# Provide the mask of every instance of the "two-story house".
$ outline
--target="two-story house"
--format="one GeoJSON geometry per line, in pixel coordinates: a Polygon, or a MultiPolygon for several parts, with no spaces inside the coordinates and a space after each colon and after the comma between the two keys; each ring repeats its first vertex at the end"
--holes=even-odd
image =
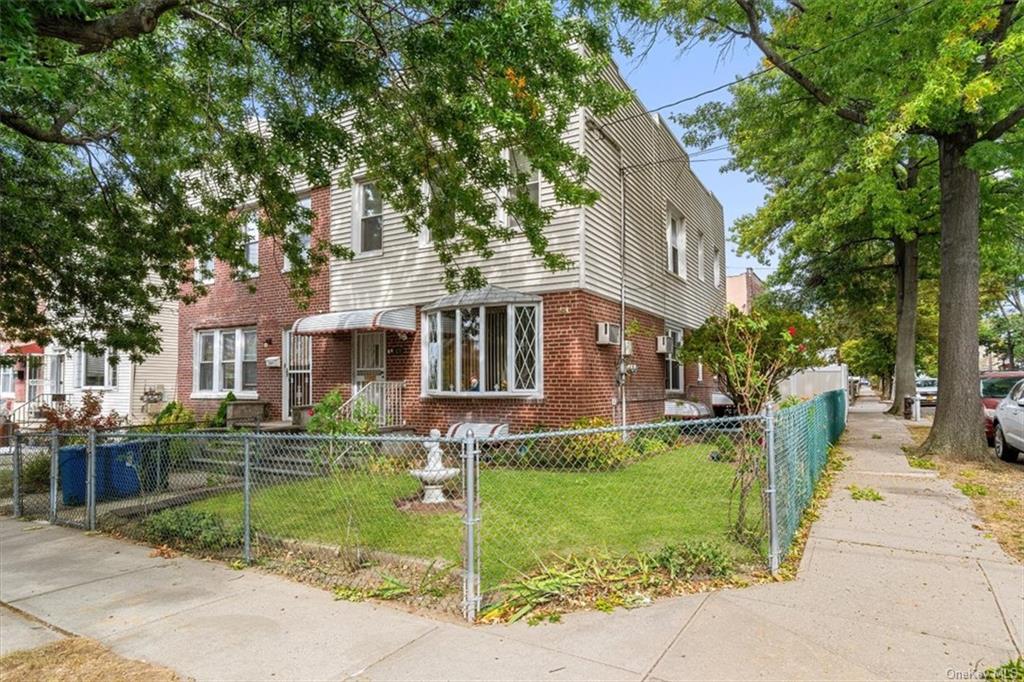
{"type": "MultiPolygon", "coordinates": [[[[370,177],[336,175],[330,187],[307,190],[317,220],[312,239],[330,239],[355,251],[353,260],[335,260],[314,287],[318,294],[304,314],[286,298],[279,251],[267,240],[253,242],[260,273],[254,294],[216,263],[210,297],[181,309],[179,395],[199,410],[213,409],[230,388],[237,397],[267,401],[269,418],[287,418],[290,407],[315,400],[334,387],[377,406],[384,423],[423,432],[461,422],[507,424],[514,430],[563,425],[590,415],[629,423],[662,419],[666,399],[700,392],[700,368],[684,368],[674,361],[671,344],[725,306],[723,208],[692,172],[685,151],[659,116],[650,116],[636,99],[606,122],[579,111],[566,135],[591,162],[590,184],[602,195],[593,207],[559,206],[550,187],[537,175],[527,189],[540,205],[555,212],[546,232],[552,249],[566,255],[573,266],[553,273],[532,257],[525,237],[494,246],[495,256],[480,265],[490,285],[482,290],[447,293],[442,285],[440,264],[426,235],[412,235],[382,199],[370,177]]],[[[530,161],[512,150],[509,161],[527,169],[530,161]]],[[[629,89],[617,72],[608,75],[620,88],[629,89]]]]}

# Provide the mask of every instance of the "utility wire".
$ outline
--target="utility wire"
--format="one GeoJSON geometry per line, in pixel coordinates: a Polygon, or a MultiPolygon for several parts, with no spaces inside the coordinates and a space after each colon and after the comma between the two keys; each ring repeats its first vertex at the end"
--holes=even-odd
{"type": "MultiPolygon", "coordinates": [[[[774,65],[765,68],[723,84],[679,99],[646,111],[630,115],[604,123],[598,128],[619,124],[672,107],[695,100],[768,73],[778,68],[774,65]]],[[[852,33],[817,48],[798,54],[787,61],[792,64],[831,48],[849,41],[879,27],[920,10],[939,0],[925,0],[924,2],[888,16],[852,33]]]]}

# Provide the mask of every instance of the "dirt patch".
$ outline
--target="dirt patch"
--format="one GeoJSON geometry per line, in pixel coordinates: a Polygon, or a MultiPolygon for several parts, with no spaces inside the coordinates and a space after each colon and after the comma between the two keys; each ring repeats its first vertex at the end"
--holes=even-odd
{"type": "MultiPolygon", "coordinates": [[[[916,453],[911,453],[908,459],[913,467],[936,469],[942,477],[953,482],[955,487],[971,499],[977,514],[983,521],[983,531],[996,539],[1007,553],[1019,561],[1024,562],[1024,464],[1003,462],[993,455],[989,460],[981,462],[966,462],[938,455],[920,456],[916,453]]],[[[927,437],[930,427],[907,425],[915,445],[920,446],[927,437]]]]}
{"type": "Polygon", "coordinates": [[[35,682],[39,680],[65,680],[79,682],[104,682],[108,680],[119,680],[131,682],[168,681],[178,681],[182,679],[171,670],[144,662],[123,658],[95,641],[84,638],[69,638],[33,649],[13,652],[0,659],[0,678],[6,682],[35,682]]]}
{"type": "Polygon", "coordinates": [[[424,503],[422,500],[422,495],[418,494],[410,498],[399,499],[395,501],[396,507],[401,511],[409,513],[428,514],[461,513],[465,510],[465,503],[460,499],[449,499],[442,503],[424,503]]]}

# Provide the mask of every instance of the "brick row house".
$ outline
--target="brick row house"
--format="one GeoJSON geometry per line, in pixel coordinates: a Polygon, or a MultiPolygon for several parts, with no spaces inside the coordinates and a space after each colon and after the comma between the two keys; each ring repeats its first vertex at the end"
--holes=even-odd
{"type": "MultiPolygon", "coordinates": [[[[315,296],[305,311],[290,301],[282,270],[287,267],[275,242],[255,236],[247,248],[260,274],[250,282],[237,281],[222,263],[205,264],[213,273],[208,297],[180,308],[178,397],[201,414],[213,410],[230,389],[239,398],[266,403],[265,419],[289,421],[292,409],[315,402],[335,386],[349,399],[375,405],[383,424],[420,433],[458,423],[506,424],[514,431],[563,426],[583,416],[635,422],[660,420],[673,400],[690,394],[707,399],[713,386],[699,367],[682,367],[672,359],[672,345],[725,306],[723,207],[691,171],[685,151],[660,117],[648,115],[636,98],[608,125],[579,110],[565,136],[591,163],[589,182],[602,196],[593,207],[559,206],[550,187],[536,174],[526,190],[541,206],[555,211],[546,233],[552,249],[568,256],[573,267],[552,273],[532,256],[525,237],[494,246],[494,257],[480,264],[489,284],[483,289],[449,294],[442,285],[441,269],[427,235],[410,235],[399,216],[383,202],[371,178],[336,174],[329,187],[298,188],[315,215],[312,240],[329,239],[354,250],[353,260],[336,259],[313,283],[315,296]]],[[[529,172],[529,160],[512,150],[509,161],[529,172]]],[[[607,77],[623,89],[629,88],[613,68],[607,77]]]]}

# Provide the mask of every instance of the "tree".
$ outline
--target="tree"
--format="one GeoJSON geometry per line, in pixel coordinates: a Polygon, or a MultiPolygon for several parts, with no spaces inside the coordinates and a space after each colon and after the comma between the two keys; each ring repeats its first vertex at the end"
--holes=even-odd
{"type": "Polygon", "coordinates": [[[0,245],[0,333],[7,337],[59,342],[66,347],[103,344],[138,357],[159,348],[152,317],[161,300],[178,298],[182,285],[193,280],[192,262],[217,257],[245,275],[241,205],[258,208],[260,234],[277,240],[292,266],[288,275],[294,295],[302,302],[309,294],[309,277],[334,257],[352,256],[348,249],[321,243],[305,254],[301,238],[310,231],[310,217],[293,194],[295,177],[326,185],[337,174],[367,173],[412,232],[429,231],[450,287],[479,285],[480,269],[464,264],[468,256],[490,257],[493,242],[523,237],[550,269],[567,266],[564,256],[549,250],[543,229],[550,215],[516,191],[528,178],[504,159],[506,148],[521,148],[565,204],[586,204],[596,197],[582,182],[588,165],[561,136],[580,105],[606,115],[622,98],[597,77],[607,60],[608,33],[582,14],[555,8],[550,0],[393,2],[382,0],[24,0],[0,3],[0,207],[5,233],[0,245]],[[494,220],[499,206],[518,219],[517,233],[494,220]]]}
{"type": "Polygon", "coordinates": [[[705,368],[718,378],[721,389],[733,400],[740,415],[760,414],[768,403],[778,398],[778,384],[798,371],[820,364],[818,353],[821,349],[821,341],[816,324],[800,312],[767,306],[757,306],[747,315],[733,306],[723,316],[710,318],[687,338],[678,351],[678,359],[682,362],[702,362],[705,368]]]}
{"type": "Polygon", "coordinates": [[[827,116],[861,128],[865,168],[894,168],[910,144],[930,144],[939,164],[941,252],[939,395],[934,425],[923,448],[968,457],[987,458],[977,393],[980,190],[980,175],[994,168],[1023,166],[1021,150],[999,142],[1024,120],[1024,90],[1018,85],[1024,78],[1024,35],[1020,0],[961,0],[957,2],[869,0],[840,3],[823,0],[682,0],[650,10],[641,7],[640,14],[668,24],[672,30],[728,45],[738,39],[748,41],[763,54],[766,67],[761,76],[788,99],[812,101],[821,115],[808,116],[803,130],[808,138],[827,116]]]}

